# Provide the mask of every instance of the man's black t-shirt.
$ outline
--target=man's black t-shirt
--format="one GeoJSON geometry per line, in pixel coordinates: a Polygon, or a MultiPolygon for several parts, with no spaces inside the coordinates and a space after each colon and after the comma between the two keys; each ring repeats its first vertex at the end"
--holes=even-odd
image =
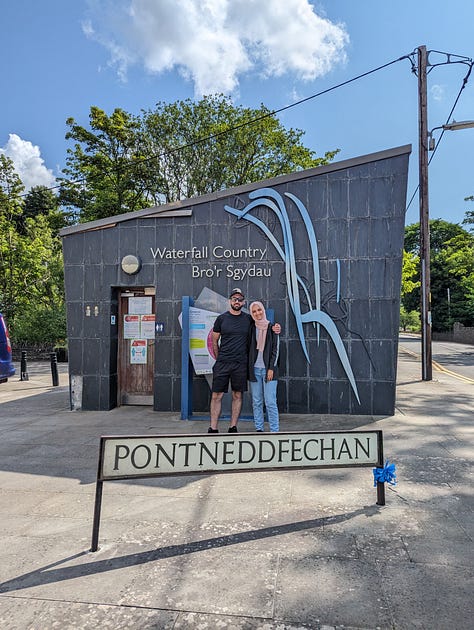
{"type": "Polygon", "coordinates": [[[227,311],[216,318],[213,329],[214,332],[220,333],[220,344],[217,361],[235,362],[240,363],[247,363],[247,340],[250,327],[253,321],[250,315],[241,311],[239,315],[233,315],[227,311]]]}

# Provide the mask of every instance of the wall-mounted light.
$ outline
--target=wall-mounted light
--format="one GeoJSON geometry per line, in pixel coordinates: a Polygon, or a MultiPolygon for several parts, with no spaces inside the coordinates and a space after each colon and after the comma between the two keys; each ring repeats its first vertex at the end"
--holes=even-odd
{"type": "Polygon", "coordinates": [[[141,268],[141,260],[137,256],[133,255],[127,255],[122,258],[121,265],[122,270],[129,275],[133,275],[139,272],[141,268]]]}

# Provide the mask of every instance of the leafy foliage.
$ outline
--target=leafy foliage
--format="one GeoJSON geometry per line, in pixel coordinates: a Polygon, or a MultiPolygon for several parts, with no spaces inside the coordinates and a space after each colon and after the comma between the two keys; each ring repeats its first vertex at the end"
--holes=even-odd
{"type": "Polygon", "coordinates": [[[67,166],[63,171],[70,179],[60,178],[61,185],[60,198],[61,203],[70,209],[79,209],[80,222],[89,221],[143,208],[147,205],[146,198],[136,180],[136,172],[131,167],[136,159],[141,157],[136,144],[139,125],[135,118],[120,109],[115,109],[111,116],[107,116],[104,111],[97,107],[90,107],[90,130],[78,125],[72,117],[65,121],[69,128],[65,138],[76,141],[74,147],[68,149],[67,166]]]}
{"type": "Polygon", "coordinates": [[[64,343],[66,336],[66,317],[64,305],[54,307],[38,306],[34,303],[30,303],[21,310],[16,313],[10,327],[14,332],[13,336],[15,343],[23,342],[31,344],[38,344],[49,343],[53,345],[64,343]]]}
{"type": "Polygon", "coordinates": [[[402,280],[401,295],[404,297],[411,294],[415,289],[420,288],[419,271],[419,256],[404,250],[403,253],[402,280]]]}
{"type": "MultiPolygon", "coordinates": [[[[58,312],[64,311],[63,269],[62,264],[61,244],[57,232],[59,225],[64,222],[56,200],[51,198],[51,191],[32,190],[24,199],[21,195],[24,188],[22,183],[15,171],[11,160],[0,154],[0,310],[7,316],[12,339],[16,340],[16,331],[25,326],[24,315],[30,312],[29,319],[33,319],[31,314],[38,310],[58,312]]],[[[38,322],[36,335],[46,335],[48,329],[43,322],[38,322]]],[[[58,339],[65,336],[64,327],[57,330],[58,339]]]]}
{"type": "Polygon", "coordinates": [[[302,144],[303,131],[284,128],[275,116],[263,105],[257,110],[234,106],[229,98],[219,95],[205,97],[196,103],[190,99],[169,104],[159,102],[153,110],[142,111],[140,116],[133,116],[118,108],[109,116],[98,107],[90,107],[90,129],[79,126],[72,117],[67,122],[69,130],[65,138],[75,141],[75,147],[68,149],[67,168],[63,171],[69,179],[62,179],[60,199],[63,204],[78,209],[81,222],[88,221],[208,193],[327,163],[335,157],[337,151],[327,152],[323,158],[319,158],[302,144]]]}
{"type": "MultiPolygon", "coordinates": [[[[430,263],[431,277],[431,304],[433,331],[441,331],[451,329],[454,322],[459,322],[467,326],[474,326],[474,236],[459,225],[438,219],[430,220],[430,235],[431,257],[430,263]]],[[[416,263],[418,277],[419,275],[419,224],[413,224],[405,228],[405,248],[412,257],[412,262],[416,263]]],[[[420,299],[419,284],[410,290],[407,282],[404,288],[402,284],[402,304],[407,312],[419,309],[420,299]]]]}
{"type": "Polygon", "coordinates": [[[21,198],[20,196],[24,189],[24,187],[19,177],[15,171],[13,161],[8,157],[0,153],[0,216],[10,222],[15,221],[22,211],[21,198]]]}
{"type": "Polygon", "coordinates": [[[46,216],[48,225],[56,236],[62,228],[75,223],[75,217],[74,213],[65,211],[61,208],[59,199],[51,190],[44,186],[34,186],[26,195],[23,203],[22,220],[19,226],[20,230],[24,231],[26,218],[35,218],[39,216],[46,216]]]}
{"type": "MultiPolygon", "coordinates": [[[[463,225],[467,225],[469,230],[474,231],[474,210],[469,210],[467,211],[466,211],[464,220],[462,222],[463,225]]],[[[470,196],[465,198],[465,201],[474,201],[474,196],[470,196]]]]}
{"type": "Polygon", "coordinates": [[[275,116],[263,104],[258,110],[234,106],[229,98],[222,95],[204,97],[199,103],[190,100],[180,101],[172,104],[158,103],[155,109],[143,112],[141,140],[141,145],[147,147],[146,153],[154,157],[146,162],[148,181],[160,181],[160,189],[147,191],[154,197],[156,203],[174,201],[224,189],[327,163],[336,155],[337,151],[326,154],[324,158],[316,158],[314,152],[302,146],[303,131],[284,128],[275,116]]]}
{"type": "Polygon", "coordinates": [[[400,309],[400,328],[404,331],[419,332],[421,327],[420,314],[417,310],[407,312],[403,305],[402,305],[400,309]]]}

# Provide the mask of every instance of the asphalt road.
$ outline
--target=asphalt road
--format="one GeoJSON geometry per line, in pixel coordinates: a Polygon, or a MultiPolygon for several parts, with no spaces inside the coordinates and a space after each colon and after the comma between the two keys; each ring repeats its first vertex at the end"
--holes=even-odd
{"type": "MultiPolygon", "coordinates": [[[[469,379],[474,385],[474,345],[463,344],[454,342],[442,341],[432,341],[433,372],[444,372],[449,374],[462,380],[469,379]]],[[[421,340],[419,336],[402,333],[400,336],[399,343],[400,350],[405,350],[419,358],[421,355],[421,340]]]]}

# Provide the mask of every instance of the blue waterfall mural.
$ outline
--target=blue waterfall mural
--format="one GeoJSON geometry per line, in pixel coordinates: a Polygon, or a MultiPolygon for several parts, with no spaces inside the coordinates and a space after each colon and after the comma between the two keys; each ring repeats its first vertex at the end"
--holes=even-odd
{"type": "MultiPolygon", "coordinates": [[[[283,195],[292,202],[298,211],[305,227],[310,247],[314,287],[314,302],[310,293],[310,289],[298,273],[294,242],[290,221],[285,202],[282,196],[272,188],[261,188],[249,193],[249,197],[252,201],[240,210],[227,205],[224,206],[226,211],[240,219],[250,222],[263,232],[285,264],[286,286],[289,300],[294,316],[301,346],[307,360],[310,364],[310,360],[304,331],[303,324],[312,324],[317,327],[317,336],[319,341],[320,325],[326,330],[334,345],[346,375],[350,383],[355,397],[360,404],[358,389],[347,353],[338,330],[332,318],[321,309],[321,285],[318,248],[315,232],[308,211],[300,199],[291,193],[287,192],[283,195]],[[274,234],[264,222],[252,214],[251,210],[264,206],[274,213],[281,227],[284,242],[280,244],[274,234]],[[308,310],[303,313],[300,296],[302,290],[308,305],[308,310]]],[[[337,259],[337,302],[340,302],[340,261],[337,259]]]]}

